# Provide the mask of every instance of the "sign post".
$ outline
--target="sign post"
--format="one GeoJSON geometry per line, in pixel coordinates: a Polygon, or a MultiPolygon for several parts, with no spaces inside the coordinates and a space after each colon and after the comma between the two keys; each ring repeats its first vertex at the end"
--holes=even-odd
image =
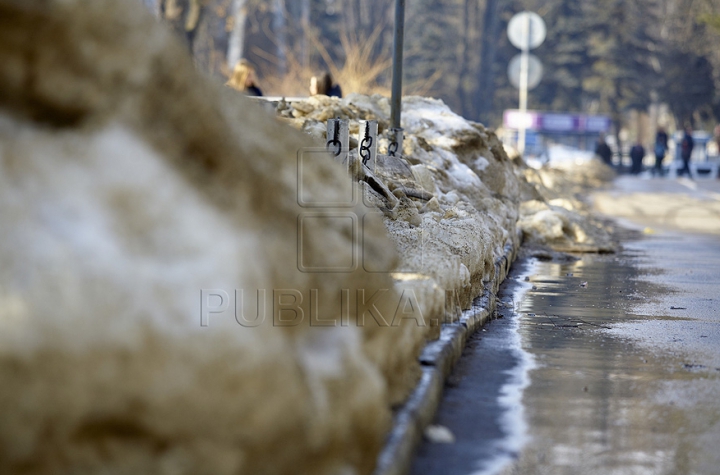
{"type": "MultiPolygon", "coordinates": [[[[528,89],[538,84],[542,76],[542,69],[539,60],[535,57],[529,54],[529,51],[543,43],[546,33],[544,21],[536,13],[525,11],[514,15],[508,25],[508,37],[514,46],[521,50],[519,61],[519,77],[516,82],[519,88],[519,110],[524,114],[527,110],[528,89]],[[536,79],[531,87],[529,82],[531,74],[536,79]]],[[[520,155],[524,155],[526,128],[524,121],[518,131],[518,140],[517,147],[520,155]]],[[[511,67],[509,73],[512,83],[515,69],[511,67]]],[[[513,58],[510,67],[517,60],[513,58]]]]}

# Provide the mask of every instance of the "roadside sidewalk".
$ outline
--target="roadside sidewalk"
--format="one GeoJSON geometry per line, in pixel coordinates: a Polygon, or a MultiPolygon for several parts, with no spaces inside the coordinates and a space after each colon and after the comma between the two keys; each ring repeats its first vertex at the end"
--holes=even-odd
{"type": "Polygon", "coordinates": [[[590,197],[596,211],[613,217],[625,219],[646,227],[646,232],[653,232],[656,228],[705,233],[720,233],[720,180],[690,180],[686,178],[674,179],[649,179],[638,177],[622,176],[615,180],[611,189],[593,192],[590,197]]]}

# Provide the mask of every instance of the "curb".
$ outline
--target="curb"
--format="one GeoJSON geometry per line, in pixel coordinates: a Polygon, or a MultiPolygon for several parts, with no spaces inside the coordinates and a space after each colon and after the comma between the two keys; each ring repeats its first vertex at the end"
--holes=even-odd
{"type": "Polygon", "coordinates": [[[424,429],[432,422],[441,400],[445,381],[461,355],[468,337],[480,329],[492,316],[496,306],[496,294],[500,285],[507,275],[521,243],[521,237],[518,235],[517,246],[510,244],[505,246],[503,256],[496,260],[494,276],[481,295],[475,298],[471,308],[463,312],[458,322],[442,325],[439,339],[429,342],[423,350],[419,358],[421,364],[422,374],[419,382],[405,403],[395,414],[392,428],[384,446],[379,455],[373,475],[405,475],[409,472],[415,450],[421,442],[424,429]]]}

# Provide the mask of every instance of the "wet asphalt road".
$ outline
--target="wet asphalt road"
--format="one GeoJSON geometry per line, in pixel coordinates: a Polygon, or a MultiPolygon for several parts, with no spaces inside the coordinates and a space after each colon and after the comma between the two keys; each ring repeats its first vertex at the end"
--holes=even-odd
{"type": "Polygon", "coordinates": [[[575,261],[538,261],[528,257],[516,263],[500,294],[500,317],[472,339],[449,382],[435,423],[448,428],[455,437],[454,443],[423,442],[411,473],[417,474],[720,474],[720,235],[713,231],[714,223],[701,223],[700,216],[712,216],[719,203],[717,183],[702,183],[695,187],[678,181],[629,179],[620,178],[610,197],[624,212],[625,224],[638,223],[637,232],[624,232],[623,251],[612,255],[586,255],[575,261]],[[661,205],[638,218],[625,210],[644,202],[659,202],[668,208],[665,215],[661,205]],[[687,205],[679,211],[693,217],[692,227],[667,215],[678,216],[677,202],[687,205]]]}

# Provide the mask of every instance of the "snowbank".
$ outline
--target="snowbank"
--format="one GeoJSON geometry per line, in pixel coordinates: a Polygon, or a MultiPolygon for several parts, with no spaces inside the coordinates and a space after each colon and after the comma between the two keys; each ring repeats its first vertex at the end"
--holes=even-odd
{"type": "Polygon", "coordinates": [[[183,46],[135,2],[116,0],[0,0],[0,228],[0,404],[0,473],[22,473],[369,474],[391,422],[391,408],[403,401],[419,376],[418,352],[429,339],[484,289],[506,244],[518,245],[517,220],[531,239],[581,241],[586,228],[554,222],[551,213],[572,208],[549,191],[558,187],[551,173],[534,175],[506,155],[495,134],[452,113],[441,101],[414,97],[404,99],[405,160],[385,159],[372,171],[351,160],[355,184],[343,168],[313,146],[324,143],[324,121],[332,117],[379,119],[381,133],[388,129],[388,99],[354,95],[342,100],[320,97],[279,107],[279,114],[305,133],[292,130],[252,101],[197,74],[183,46]]]}
{"type": "MultiPolygon", "coordinates": [[[[379,208],[392,208],[394,213],[386,213],[385,223],[401,257],[400,268],[429,280],[435,288],[455,293],[464,309],[481,292],[504,245],[515,242],[516,224],[522,231],[523,241],[532,246],[545,246],[562,252],[611,252],[615,247],[604,224],[592,217],[588,206],[578,198],[589,189],[601,186],[614,177],[614,172],[599,161],[588,156],[568,152],[537,170],[527,166],[517,157],[509,159],[494,133],[455,114],[439,100],[407,96],[403,101],[402,124],[405,136],[404,159],[409,168],[405,174],[387,171],[385,162],[374,172],[390,190],[402,189],[407,193],[394,192],[401,198],[399,203],[377,201],[379,208]]],[[[315,137],[319,146],[325,142],[325,119],[336,117],[350,119],[350,134],[358,134],[358,120],[379,120],[380,154],[386,150],[388,141],[382,133],[389,128],[389,100],[381,96],[351,95],[343,99],[316,96],[304,101],[277,104],[278,114],[297,128],[315,137]]],[[[444,321],[450,321],[456,313],[446,309],[444,321]]],[[[422,311],[433,315],[437,308],[432,305],[422,311]]],[[[351,135],[351,147],[356,146],[358,140],[351,135]]]]}
{"type": "MultiPolygon", "coordinates": [[[[454,113],[440,100],[418,97],[404,97],[403,101],[402,122],[405,137],[403,160],[385,156],[373,172],[398,199],[398,203],[389,202],[366,186],[370,201],[375,200],[380,208],[391,209],[385,215],[385,225],[398,250],[401,260],[396,280],[405,288],[412,287],[417,295],[423,295],[422,313],[446,322],[457,317],[457,308],[449,303],[451,297],[463,308],[468,308],[473,298],[479,295],[493,274],[495,261],[502,256],[505,244],[519,245],[516,229],[523,187],[529,186],[508,157],[497,137],[480,124],[470,122],[454,113]],[[429,297],[427,289],[436,289],[429,297]]],[[[342,99],[314,96],[305,101],[278,104],[278,114],[297,128],[315,137],[320,145],[325,142],[325,128],[323,121],[333,117],[349,119],[351,135],[359,130],[357,120],[379,120],[379,154],[387,152],[390,108],[388,99],[379,95],[363,96],[354,94],[342,99]]],[[[351,138],[351,146],[358,141],[351,138]]]]}
{"type": "Polygon", "coordinates": [[[183,473],[192,474],[369,473],[390,423],[390,406],[402,400],[416,380],[424,329],[413,322],[393,319],[402,297],[389,274],[365,269],[394,268],[398,257],[377,212],[345,198],[352,185],[343,170],[326,157],[302,161],[303,196],[298,186],[298,150],[313,141],[281,124],[245,98],[199,76],[181,44],[134,2],[101,0],[0,1],[0,263],[0,473],[183,473]],[[263,296],[265,322],[255,322],[257,294],[263,296]],[[234,316],[235,289],[242,290],[241,312],[234,316]],[[338,272],[318,272],[321,267],[345,266],[338,272]],[[379,314],[397,326],[374,323],[379,314]],[[342,260],[362,256],[361,266],[342,260]]]}
{"type": "Polygon", "coordinates": [[[589,190],[601,187],[613,179],[615,175],[613,170],[596,158],[590,158],[581,153],[575,156],[567,152],[563,160],[555,160],[537,169],[522,166],[522,172],[527,180],[535,189],[539,196],[532,200],[529,195],[520,207],[521,218],[517,225],[523,230],[523,241],[527,246],[547,246],[556,251],[565,252],[614,252],[615,245],[605,224],[594,216],[589,205],[581,199],[589,190]]]}

